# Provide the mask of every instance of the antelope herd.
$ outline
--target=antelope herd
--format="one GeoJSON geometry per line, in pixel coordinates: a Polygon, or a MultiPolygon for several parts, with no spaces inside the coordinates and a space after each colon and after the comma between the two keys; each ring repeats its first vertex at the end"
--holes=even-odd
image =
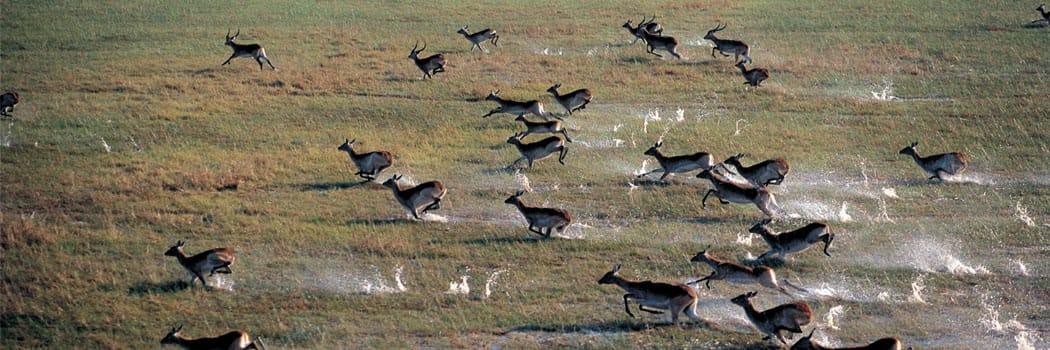
{"type": "MultiPolygon", "coordinates": [[[[789,232],[778,233],[767,227],[784,212],[766,186],[782,184],[791,169],[784,159],[771,159],[749,166],[743,166],[739,160],[747,155],[740,153],[716,164],[713,155],[703,152],[668,157],[660,150],[664,142],[658,141],[643,154],[655,158],[661,167],[636,176],[643,177],[661,171],[660,182],[673,174],[701,170],[695,177],[709,180],[712,185],[701,202],[705,209],[708,196],[714,194],[721,203],[753,204],[768,217],[751,228],[748,232],[761,236],[770,248],[755,261],[776,258],[783,260],[820,242],[824,243],[823,251],[827,256],[834,236],[827,224],[816,222],[789,232]]],[[[627,280],[619,275],[620,264],[599,279],[598,284],[614,284],[627,292],[623,296],[625,311],[633,317],[628,301],[635,300],[639,310],[651,313],[669,312],[674,325],[683,312],[693,322],[701,322],[696,310],[699,299],[696,291],[690,285],[702,282],[709,288],[711,281],[722,280],[738,284],[757,284],[792,296],[777,280],[776,272],[769,266],[745,266],[729,260],[714,258],[706,248],[689,261],[709,265],[713,271],[705,277],[685,284],[627,280]]],[[[506,142],[515,146],[521,156],[510,165],[511,169],[524,160],[530,169],[534,162],[558,154],[558,160],[563,166],[568,149],[564,142],[572,142],[560,120],[549,120],[541,102],[537,100],[519,102],[499,97],[500,90],[495,90],[483,99],[499,104],[482,117],[500,113],[515,115],[515,120],[523,123],[527,130],[509,137],[506,142]],[[556,134],[532,143],[522,142],[523,137],[540,133],[556,134]],[[525,118],[526,113],[538,116],[543,121],[531,121],[525,118]]],[[[730,299],[731,303],[739,305],[750,322],[768,339],[776,339],[786,345],[787,341],[781,332],[800,333],[813,319],[811,307],[804,302],[789,302],[764,311],[757,310],[751,301],[758,293],[751,291],[730,299]]],[[[441,181],[429,181],[413,187],[400,184],[401,175],[394,175],[381,184],[391,189],[396,201],[417,221],[429,211],[438,209],[448,190],[441,181]]],[[[185,242],[179,241],[163,255],[176,257],[179,263],[191,276],[191,285],[198,279],[208,288],[205,274],[232,273],[231,266],[236,259],[229,248],[215,248],[188,257],[183,250],[185,242]]],[[[525,219],[529,231],[549,239],[554,232],[563,233],[574,221],[567,209],[528,206],[519,198],[526,192],[518,191],[504,201],[517,209],[525,219]]],[[[767,68],[746,69],[745,63],[752,63],[749,45],[741,41],[721,39],[714,35],[727,27],[720,23],[703,37],[713,43],[711,55],[733,56],[748,85],[757,87],[770,76],[767,68]]],[[[244,331],[233,331],[218,337],[191,339],[181,335],[181,326],[170,331],[160,343],[177,345],[187,349],[242,349],[263,348],[261,340],[252,341],[244,331]]],[[[647,44],[646,53],[662,57],[656,50],[666,51],[676,58],[683,58],[676,50],[680,42],[673,37],[663,35],[664,27],[655,22],[655,15],[634,25],[631,19],[623,24],[635,41],[642,40],[647,44]]],[[[916,152],[917,141],[898,153],[909,156],[934,180],[962,172],[968,162],[959,152],[922,157],[916,152]]],[[[393,164],[393,155],[388,151],[356,152],[354,140],[346,139],[337,150],[347,152],[364,183],[374,181],[379,174],[393,164]]],[[[418,55],[427,48],[425,40],[421,49],[418,40],[408,56],[423,74],[422,81],[444,71],[447,61],[444,54],[438,53],[422,58],[418,55]]],[[[570,116],[586,108],[593,95],[590,89],[579,89],[563,95],[559,93],[560,83],[546,89],[570,116]]],[[[225,45],[234,51],[223,65],[238,57],[254,57],[262,71],[264,61],[276,71],[261,45],[234,43],[241,30],[231,36],[228,29],[225,45]]],[[[471,42],[470,52],[487,40],[497,47],[500,36],[492,28],[470,33],[465,26],[456,31],[471,42]]],[[[0,114],[9,115],[20,100],[18,93],[8,92],[0,96],[0,114]]],[[[870,349],[900,349],[900,341],[895,338],[884,338],[864,347],[870,349]]],[[[796,343],[791,349],[826,349],[811,339],[813,332],[796,343]]],[[[1041,5],[1038,9],[1044,17],[1049,16],[1041,5]]]]}

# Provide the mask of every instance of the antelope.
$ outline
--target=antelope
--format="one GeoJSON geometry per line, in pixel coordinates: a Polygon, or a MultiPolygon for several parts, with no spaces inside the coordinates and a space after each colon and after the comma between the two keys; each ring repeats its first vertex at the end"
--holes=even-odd
{"type": "Polygon", "coordinates": [[[556,208],[528,207],[519,198],[525,191],[519,191],[506,199],[503,203],[515,205],[525,218],[528,224],[528,229],[546,238],[550,238],[552,231],[556,230],[561,234],[572,222],[572,217],[570,213],[564,209],[556,208]]]}
{"type": "Polygon", "coordinates": [[[657,16],[653,15],[652,19],[646,20],[644,16],[642,21],[636,27],[632,26],[632,20],[629,19],[622,27],[626,28],[635,39],[631,44],[635,44],[640,39],[645,39],[644,34],[647,31],[653,34],[657,34],[658,35],[662,33],[662,27],[654,21],[657,16]]]}
{"type": "Polygon", "coordinates": [[[445,66],[447,62],[444,55],[439,53],[421,59],[417,55],[427,48],[427,44],[424,41],[424,47],[417,50],[418,46],[418,40],[415,45],[411,50],[408,58],[412,59],[419,69],[423,72],[423,76],[421,79],[425,80],[428,77],[433,78],[434,75],[439,72],[445,72],[444,66],[445,66]]]}
{"type": "Polygon", "coordinates": [[[534,143],[522,144],[521,139],[525,133],[517,133],[509,138],[506,142],[515,146],[522,156],[513,162],[509,167],[514,168],[520,161],[527,160],[528,166],[525,168],[531,168],[534,161],[544,159],[552,155],[555,151],[559,152],[558,160],[561,164],[565,165],[564,159],[569,149],[564,144],[564,140],[558,136],[551,136],[534,143]]]}
{"type": "Polygon", "coordinates": [[[412,214],[415,219],[421,220],[420,214],[426,214],[426,211],[440,209],[439,203],[447,192],[446,187],[440,181],[431,181],[412,187],[404,188],[398,183],[402,176],[396,174],[382,184],[382,185],[392,189],[394,196],[401,205],[412,214]]]}
{"type": "Polygon", "coordinates": [[[821,345],[815,342],[811,339],[815,330],[812,330],[810,334],[801,338],[791,348],[791,350],[901,350],[902,346],[900,341],[896,337],[891,337],[879,339],[869,345],[857,347],[839,348],[829,348],[821,345]]]}
{"type": "Polygon", "coordinates": [[[462,34],[466,39],[472,43],[470,50],[472,53],[475,47],[484,50],[480,45],[482,43],[487,40],[492,42],[493,45],[498,47],[498,43],[499,36],[496,31],[489,28],[484,29],[478,32],[471,34],[467,32],[468,26],[464,26],[456,32],[462,34]]]}
{"type": "Polygon", "coordinates": [[[537,122],[529,121],[523,115],[515,118],[516,121],[521,121],[527,129],[526,131],[522,133],[522,138],[532,133],[551,133],[553,134],[560,133],[564,136],[566,141],[573,142],[567,134],[566,130],[562,127],[561,122],[557,120],[537,122]]]}
{"type": "Polygon", "coordinates": [[[591,102],[592,94],[589,89],[579,89],[564,95],[559,95],[557,89],[561,87],[561,84],[556,84],[547,89],[554,97],[566,110],[570,116],[575,111],[585,109],[587,104],[591,102]]]}
{"type": "Polygon", "coordinates": [[[745,153],[740,153],[726,159],[723,163],[731,165],[735,167],[738,174],[745,178],[753,185],[757,187],[763,187],[771,184],[780,185],[790,170],[790,166],[788,162],[782,159],[771,159],[746,167],[741,164],[740,159],[749,155],[745,153]]]}
{"type": "Polygon", "coordinates": [[[777,205],[774,196],[767,189],[760,187],[744,187],[729,180],[709,170],[704,170],[697,175],[697,178],[709,179],[715,187],[707,191],[702,201],[702,207],[706,209],[706,200],[710,194],[714,193],[721,203],[725,204],[732,203],[738,203],[742,204],[753,203],[764,213],[768,216],[774,217],[783,211],[777,205]]]}
{"type": "Polygon", "coordinates": [[[633,298],[639,305],[639,310],[652,313],[660,313],[664,310],[671,310],[672,324],[677,324],[679,314],[684,312],[689,318],[695,322],[701,321],[695,310],[698,302],[698,296],[692,288],[682,284],[674,284],[646,281],[632,281],[619,276],[620,265],[616,265],[612,271],[606,273],[597,283],[602,284],[615,284],[627,292],[623,297],[625,310],[632,318],[637,317],[630,311],[628,300],[633,298]]]}
{"type": "Polygon", "coordinates": [[[531,113],[544,118],[545,112],[542,103],[537,100],[532,100],[521,102],[504,99],[499,96],[501,90],[491,91],[485,100],[495,101],[500,105],[496,108],[491,110],[482,117],[485,118],[493,114],[499,113],[503,113],[521,116],[531,113]]]}
{"type": "Polygon", "coordinates": [[[712,57],[716,57],[715,54],[716,51],[727,57],[731,54],[735,54],[735,61],[740,61],[741,54],[749,64],[753,61],[749,56],[749,46],[745,43],[741,41],[720,39],[713,34],[726,28],[727,27],[723,24],[707,32],[704,38],[712,41],[715,45],[712,49],[712,57]]]}
{"type": "Polygon", "coordinates": [[[700,152],[693,154],[668,157],[660,150],[663,141],[659,141],[643,153],[645,155],[655,157],[660,164],[660,168],[655,169],[646,173],[636,176],[640,178],[659,171],[664,173],[659,180],[662,181],[672,173],[682,173],[692,171],[698,169],[709,169],[714,166],[711,155],[705,152],[700,152]]]}
{"type": "Polygon", "coordinates": [[[259,65],[261,71],[263,69],[262,60],[265,60],[268,65],[275,71],[277,70],[272,64],[266,55],[264,48],[258,44],[249,44],[245,45],[234,43],[234,41],[239,35],[240,31],[231,37],[229,29],[226,35],[225,45],[231,47],[233,51],[232,55],[221,65],[228,65],[232,59],[238,57],[251,57],[255,59],[259,65]]]}
{"type": "Polygon", "coordinates": [[[1045,9],[1045,4],[1042,4],[1035,10],[1039,12],[1044,19],[1042,20],[1050,24],[1050,12],[1046,12],[1045,9]]]}
{"type": "Polygon", "coordinates": [[[363,153],[356,153],[354,149],[354,144],[356,140],[352,140],[346,139],[345,143],[338,147],[338,150],[347,152],[352,161],[358,169],[357,175],[365,179],[366,182],[374,181],[376,176],[383,170],[392,165],[392,156],[389,152],[383,151],[378,151],[363,153]]]}
{"type": "Polygon", "coordinates": [[[762,259],[775,254],[782,259],[786,258],[787,254],[792,253],[800,252],[819,242],[824,241],[824,254],[830,257],[828,250],[835,236],[831,231],[827,224],[816,222],[811,223],[801,228],[789,232],[777,233],[768,228],[768,224],[773,220],[767,219],[760,222],[749,229],[750,233],[759,234],[771,249],[759,256],[758,259],[762,259]]]}
{"type": "Polygon", "coordinates": [[[744,84],[753,86],[754,87],[760,87],[761,82],[769,78],[769,73],[768,69],[764,68],[759,68],[747,69],[744,64],[744,61],[739,61],[735,66],[739,68],[742,74],[746,80],[744,84]]]}
{"type": "Polygon", "coordinates": [[[192,256],[188,256],[184,253],[183,249],[185,242],[180,240],[163,254],[166,256],[172,256],[177,258],[179,263],[191,274],[191,285],[199,278],[203,286],[208,287],[203,274],[208,271],[208,276],[213,276],[216,272],[227,274],[233,273],[230,267],[236,259],[231,250],[227,248],[217,248],[205,251],[192,256]]]}
{"type": "Polygon", "coordinates": [[[910,155],[915,161],[926,173],[931,175],[928,179],[937,179],[943,181],[944,174],[951,175],[955,175],[962,172],[965,168],[967,164],[967,160],[963,154],[957,152],[938,154],[926,157],[919,156],[915,148],[919,142],[914,142],[910,145],[900,150],[898,154],[910,155]]]}
{"type": "MultiPolygon", "coordinates": [[[[758,294],[754,291],[732,298],[731,302],[742,307],[748,318],[757,329],[766,335],[762,340],[768,340],[774,336],[786,346],[786,341],[779,331],[786,330],[793,333],[803,333],[801,327],[809,324],[812,320],[812,312],[810,306],[804,302],[790,302],[761,312],[755,309],[750,299],[758,294]]],[[[788,339],[793,337],[789,332],[788,339]]]]}
{"type": "Polygon", "coordinates": [[[655,50],[665,50],[667,51],[676,58],[680,59],[682,58],[680,54],[676,52],[676,48],[679,43],[677,39],[673,37],[656,35],[648,31],[643,31],[643,38],[647,45],[647,52],[662,58],[662,55],[655,53],[655,50]]]}
{"type": "Polygon", "coordinates": [[[11,116],[10,112],[13,112],[14,108],[20,101],[20,97],[18,93],[10,91],[0,95],[0,115],[5,116],[11,116]]]}
{"type": "Polygon", "coordinates": [[[266,349],[260,338],[252,341],[247,333],[241,330],[232,331],[223,335],[216,337],[191,339],[181,335],[182,325],[177,328],[173,328],[160,342],[161,345],[176,345],[187,350],[233,350],[256,349],[266,349]]]}
{"type": "Polygon", "coordinates": [[[694,263],[704,263],[709,265],[713,270],[711,274],[701,279],[689,282],[686,284],[693,284],[706,281],[705,285],[710,289],[710,280],[723,280],[734,283],[743,284],[759,284],[763,286],[777,290],[786,295],[791,295],[781,286],[777,284],[775,271],[772,268],[764,266],[759,266],[754,268],[715,258],[705,249],[694,256],[690,261],[694,263]]]}

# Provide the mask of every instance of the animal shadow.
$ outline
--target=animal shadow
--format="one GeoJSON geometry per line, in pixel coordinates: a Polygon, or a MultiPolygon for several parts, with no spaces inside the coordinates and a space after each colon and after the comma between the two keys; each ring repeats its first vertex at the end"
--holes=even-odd
{"type": "Polygon", "coordinates": [[[140,295],[166,293],[172,293],[184,290],[189,288],[192,286],[184,280],[175,280],[174,281],[162,282],[158,282],[142,281],[128,288],[128,294],[133,295],[140,295]]]}
{"type": "Polygon", "coordinates": [[[369,183],[370,181],[365,180],[358,182],[339,182],[321,183],[305,184],[301,186],[302,191],[325,191],[339,189],[348,189],[363,186],[369,183]]]}
{"type": "Polygon", "coordinates": [[[463,240],[462,243],[472,245],[514,244],[526,243],[533,244],[554,239],[557,236],[553,236],[549,239],[536,235],[532,235],[530,236],[497,237],[487,238],[479,238],[463,240]]]}
{"type": "MultiPolygon", "coordinates": [[[[523,333],[528,332],[574,333],[584,333],[588,334],[599,333],[616,333],[635,332],[661,328],[674,327],[680,327],[682,326],[664,322],[658,323],[644,322],[627,319],[620,319],[616,320],[594,323],[570,324],[537,324],[525,325],[512,328],[503,333],[502,335],[515,332],[523,333]]],[[[707,321],[702,321],[698,323],[686,322],[688,328],[700,328],[714,329],[713,324],[707,321]]]]}

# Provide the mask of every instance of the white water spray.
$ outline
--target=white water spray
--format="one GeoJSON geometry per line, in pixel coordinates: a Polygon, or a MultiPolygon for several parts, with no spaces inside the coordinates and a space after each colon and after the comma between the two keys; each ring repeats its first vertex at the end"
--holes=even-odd
{"type": "Polygon", "coordinates": [[[685,110],[679,107],[680,108],[677,108],[675,112],[676,114],[676,120],[677,122],[681,122],[684,121],[684,114],[685,110]]]}
{"type": "Polygon", "coordinates": [[[8,129],[6,133],[6,135],[0,135],[0,144],[4,147],[11,147],[12,141],[12,135],[13,123],[9,123],[8,125],[8,129]]]}
{"type": "Polygon", "coordinates": [[[744,119],[738,119],[735,123],[735,130],[732,136],[739,136],[742,130],[748,126],[748,122],[744,119]],[[743,123],[743,126],[740,124],[743,123]]]}
{"type": "Polygon", "coordinates": [[[468,282],[469,276],[467,275],[463,275],[460,282],[454,281],[449,282],[449,289],[445,294],[462,295],[469,295],[470,289],[468,282]]]}
{"type": "Polygon", "coordinates": [[[520,188],[527,192],[533,192],[530,182],[529,178],[518,170],[515,170],[514,177],[520,188]]]}
{"type": "Polygon", "coordinates": [[[823,318],[825,324],[828,329],[837,330],[839,329],[836,323],[836,319],[845,312],[846,308],[842,305],[837,305],[831,308],[830,308],[823,318]]]}
{"type": "Polygon", "coordinates": [[[231,279],[226,279],[221,276],[217,275],[216,274],[216,278],[212,281],[211,286],[218,289],[224,290],[230,292],[234,292],[234,281],[231,279]]]}
{"type": "Polygon", "coordinates": [[[1029,276],[1029,275],[1027,267],[1023,261],[1019,259],[1011,259],[1011,263],[1012,261],[1017,267],[1019,274],[1023,276],[1029,276]]]}
{"type": "Polygon", "coordinates": [[[752,243],[753,234],[749,232],[745,233],[737,233],[737,237],[735,241],[735,243],[751,247],[752,243]]]}
{"type": "Polygon", "coordinates": [[[1015,204],[1014,217],[1023,222],[1026,226],[1031,227],[1035,227],[1036,225],[1035,221],[1029,216],[1027,208],[1021,205],[1020,200],[1015,204]]]}
{"type": "Polygon", "coordinates": [[[495,287],[496,281],[500,274],[505,272],[507,270],[499,269],[489,273],[488,278],[487,276],[484,289],[484,293],[482,297],[483,300],[488,300],[492,292],[492,287],[495,287]]]}
{"type": "Polygon", "coordinates": [[[101,141],[101,143],[106,153],[110,153],[111,152],[111,148],[103,137],[100,137],[101,141]]]}
{"type": "Polygon", "coordinates": [[[911,283],[912,290],[912,294],[908,298],[909,301],[923,304],[927,304],[926,303],[922,296],[922,292],[926,286],[924,280],[925,275],[919,275],[913,283],[911,283]]]}

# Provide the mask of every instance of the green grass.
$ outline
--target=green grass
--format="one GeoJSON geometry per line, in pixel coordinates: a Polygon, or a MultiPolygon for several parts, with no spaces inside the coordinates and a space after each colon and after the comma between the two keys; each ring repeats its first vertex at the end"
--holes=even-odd
{"type": "MultiPolygon", "coordinates": [[[[668,184],[634,180],[647,148],[662,137],[669,155],[708,151],[720,159],[743,151],[755,155],[746,162],[781,156],[793,164],[785,184],[772,190],[783,208],[813,220],[828,220],[838,235],[830,258],[809,250],[775,267],[783,279],[839,291],[829,296],[799,295],[814,307],[818,332],[849,346],[896,335],[908,346],[927,349],[1019,347],[1018,336],[1043,349],[1050,339],[1047,223],[1050,210],[1050,136],[1044,104],[1050,90],[1045,49],[1048,28],[1025,28],[1036,16],[1034,5],[1011,2],[844,1],[662,2],[639,7],[638,2],[403,1],[381,2],[68,2],[17,1],[5,3],[0,29],[0,89],[18,91],[24,100],[0,126],[0,296],[0,344],[6,348],[153,348],[168,329],[183,323],[190,337],[213,336],[238,328],[265,339],[270,348],[766,348],[729,299],[754,287],[718,282],[700,291],[702,324],[686,328],[659,325],[658,318],[630,319],[622,312],[622,291],[595,282],[616,263],[629,278],[680,282],[710,273],[687,259],[708,246],[724,258],[740,259],[766,250],[757,236],[750,246],[736,242],[762,216],[753,206],[699,204],[708,185],[689,175],[674,175],[668,184]],[[544,90],[555,83],[594,91],[595,102],[566,121],[573,138],[565,167],[547,158],[525,173],[536,191],[521,197],[529,204],[568,208],[577,220],[569,239],[530,239],[519,214],[502,200],[522,187],[506,167],[519,154],[504,140],[522,127],[505,115],[479,118],[495,105],[482,99],[491,90],[511,99],[541,99],[548,111],[563,111],[544,90]],[[351,137],[365,150],[388,150],[396,161],[379,179],[398,173],[417,182],[441,179],[450,191],[438,212],[449,221],[409,222],[387,189],[375,184],[356,186],[353,165],[336,146],[351,137]],[[162,253],[178,240],[186,240],[188,253],[228,246],[237,253],[233,292],[182,286],[183,268],[162,253]],[[773,77],[757,89],[746,89],[730,58],[712,58],[703,34],[719,20],[729,24],[719,36],[749,41],[756,66],[769,68],[773,77]],[[968,183],[939,184],[922,181],[922,171],[896,151],[916,140],[923,155],[958,150],[969,155],[968,183]],[[678,38],[687,60],[661,60],[630,43],[622,22],[655,13],[667,34],[678,38]],[[239,43],[261,43],[279,71],[262,71],[248,58],[219,66],[230,54],[221,37],[229,27],[242,32],[239,43]],[[426,82],[406,55],[417,39],[449,58],[448,72],[426,82]],[[456,30],[464,25],[499,30],[501,47],[473,53],[456,30]],[[364,293],[364,282],[393,284],[399,266],[406,292],[364,293]],[[445,293],[462,276],[469,276],[470,296],[445,293]],[[876,101],[870,96],[888,85],[902,101],[876,101]],[[823,317],[839,304],[847,309],[829,330],[823,317]],[[949,272],[946,256],[979,273],[949,272]],[[501,270],[488,298],[482,297],[485,279],[501,270]],[[908,300],[919,278],[925,304],[908,300]],[[1024,207],[1036,226],[1026,226],[1016,213],[1024,207]],[[844,201],[852,222],[836,216],[844,201]],[[658,110],[661,120],[646,120],[649,112],[658,110]]],[[[764,309],[788,300],[763,289],[755,304],[764,309]]],[[[803,225],[799,218],[774,224],[779,231],[803,225]]]]}

